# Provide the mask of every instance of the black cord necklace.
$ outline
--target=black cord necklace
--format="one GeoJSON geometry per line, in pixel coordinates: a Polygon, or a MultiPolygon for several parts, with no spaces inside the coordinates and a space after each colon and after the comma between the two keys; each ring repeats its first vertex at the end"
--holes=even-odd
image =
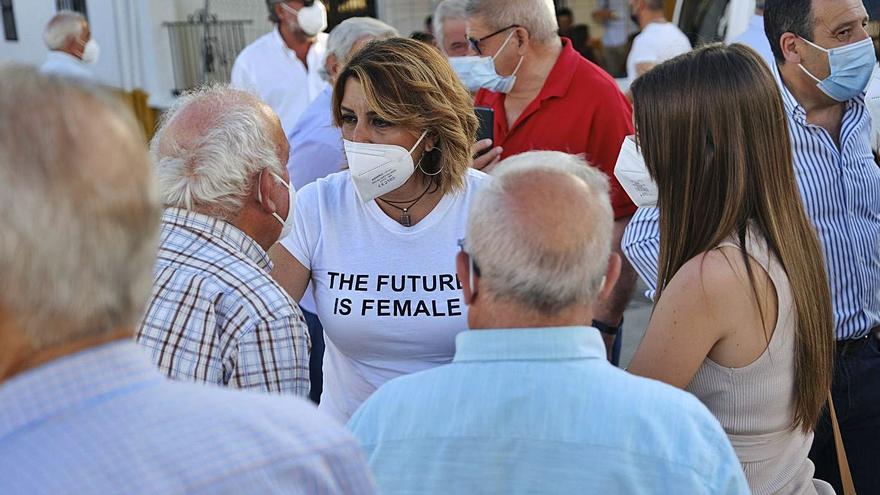
{"type": "MultiPolygon", "coordinates": [[[[394,208],[401,212],[401,216],[399,220],[399,223],[406,227],[412,226],[409,210],[423,198],[431,189],[435,182],[432,180],[421,194],[413,200],[399,201],[392,201],[379,197],[375,198],[394,208]],[[407,206],[397,206],[405,204],[407,206]]],[[[437,187],[433,190],[436,191],[437,187]]]]}

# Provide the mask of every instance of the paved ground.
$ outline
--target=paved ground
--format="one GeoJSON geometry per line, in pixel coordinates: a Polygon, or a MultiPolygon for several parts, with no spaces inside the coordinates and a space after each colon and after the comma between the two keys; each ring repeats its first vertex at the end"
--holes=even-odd
{"type": "Polygon", "coordinates": [[[650,316],[652,304],[644,295],[647,287],[639,280],[634,296],[628,308],[625,313],[625,323],[624,327],[620,366],[624,368],[628,365],[646,329],[650,316]]]}

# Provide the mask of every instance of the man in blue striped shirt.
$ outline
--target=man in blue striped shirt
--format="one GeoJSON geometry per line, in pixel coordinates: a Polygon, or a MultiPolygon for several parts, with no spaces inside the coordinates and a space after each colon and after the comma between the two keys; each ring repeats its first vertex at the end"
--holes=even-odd
{"type": "Polygon", "coordinates": [[[160,373],[131,338],[133,326],[143,312],[158,244],[160,204],[142,135],[128,114],[110,108],[112,97],[38,74],[34,69],[12,66],[0,68],[0,303],[0,491],[3,495],[76,494],[199,494],[281,493],[298,494],[370,494],[375,491],[362,454],[353,438],[303,400],[171,381],[160,373]]]}
{"type": "Polygon", "coordinates": [[[367,451],[381,491],[386,494],[625,494],[748,494],[744,473],[722,428],[711,414],[693,395],[661,383],[628,374],[608,363],[600,331],[583,325],[591,320],[596,299],[608,295],[620,271],[620,257],[611,254],[612,218],[607,179],[577,156],[545,151],[519,154],[504,161],[494,181],[475,199],[469,215],[466,241],[456,263],[468,309],[469,330],[457,335],[454,363],[386,382],[356,413],[348,424],[367,451]]]}
{"type": "MultiPolygon", "coordinates": [[[[769,0],[765,2],[765,27],[776,62],[771,68],[777,76],[788,121],[797,178],[805,207],[822,243],[833,301],[838,347],[833,396],[855,482],[859,493],[880,493],[880,466],[876,452],[880,442],[880,343],[877,336],[880,319],[880,170],[872,155],[870,143],[871,121],[864,103],[864,90],[876,60],[866,29],[867,15],[860,0],[769,0]]],[[[625,254],[652,289],[656,281],[659,242],[657,226],[659,214],[653,207],[637,211],[623,240],[625,254]]],[[[830,424],[826,416],[817,429],[811,456],[816,466],[816,477],[833,483],[840,493],[841,487],[830,424]]]]}

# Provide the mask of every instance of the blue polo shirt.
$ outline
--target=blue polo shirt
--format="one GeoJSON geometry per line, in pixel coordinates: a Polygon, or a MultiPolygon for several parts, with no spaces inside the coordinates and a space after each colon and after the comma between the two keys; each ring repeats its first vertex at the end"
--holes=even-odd
{"type": "Polygon", "coordinates": [[[692,395],[659,382],[631,375],[607,363],[603,342],[597,330],[584,327],[464,331],[457,336],[454,363],[395,379],[382,386],[354,415],[348,425],[364,447],[382,494],[511,493],[656,493],[721,494],[748,493],[748,487],[740,465],[726,435],[711,413],[692,395]]]}

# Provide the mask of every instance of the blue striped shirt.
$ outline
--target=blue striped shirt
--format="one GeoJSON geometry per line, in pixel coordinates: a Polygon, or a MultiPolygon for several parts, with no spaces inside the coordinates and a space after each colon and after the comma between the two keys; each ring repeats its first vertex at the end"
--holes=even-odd
{"type": "MultiPolygon", "coordinates": [[[[793,150],[796,177],[807,214],[815,227],[822,247],[831,290],[837,339],[845,340],[863,337],[880,324],[880,169],[874,160],[870,144],[871,121],[862,95],[846,102],[841,125],[839,148],[825,129],[807,122],[806,112],[782,82],[775,63],[772,67],[779,84],[788,121],[793,150]]],[[[622,243],[625,254],[650,288],[649,297],[656,285],[659,247],[659,214],[656,208],[643,208],[636,212],[625,233],[622,243]]]]}
{"type": "Polygon", "coordinates": [[[315,494],[374,494],[374,486],[363,455],[356,441],[342,428],[320,414],[310,403],[297,398],[230,390],[212,386],[170,381],[159,373],[136,344],[125,339],[86,350],[24,372],[0,384],[0,491],[3,495],[76,494],[231,494],[254,493],[315,494]]]}

